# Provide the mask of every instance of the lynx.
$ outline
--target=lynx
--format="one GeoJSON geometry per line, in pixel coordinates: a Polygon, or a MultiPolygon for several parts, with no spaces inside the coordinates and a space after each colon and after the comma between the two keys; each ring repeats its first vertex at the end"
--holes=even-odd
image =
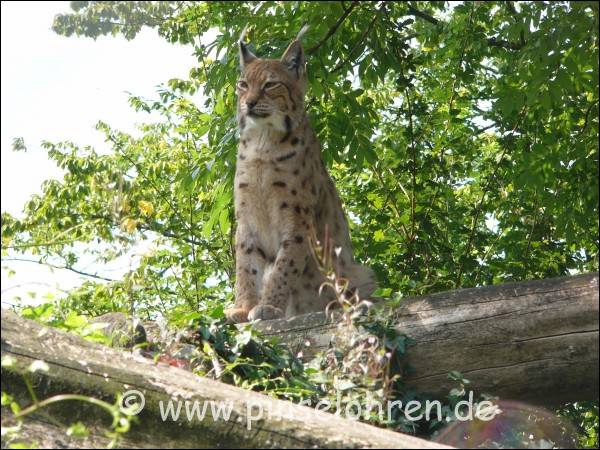
{"type": "Polygon", "coordinates": [[[327,229],[331,239],[339,247],[337,259],[340,275],[349,280],[351,289],[357,289],[362,298],[370,295],[376,287],[372,271],[354,261],[347,219],[333,181],[326,169],[321,156],[320,145],[305,112],[304,99],[307,87],[305,56],[300,40],[306,26],[292,42],[279,60],[257,58],[244,43],[245,29],[239,40],[240,77],[237,82],[237,114],[240,137],[237,156],[234,191],[236,229],[236,266],[235,307],[226,311],[227,320],[237,323],[262,319],[286,318],[300,314],[325,310],[333,295],[325,290],[319,296],[319,288],[324,279],[311,252],[309,238],[312,229],[319,240],[323,239],[327,229]]]}

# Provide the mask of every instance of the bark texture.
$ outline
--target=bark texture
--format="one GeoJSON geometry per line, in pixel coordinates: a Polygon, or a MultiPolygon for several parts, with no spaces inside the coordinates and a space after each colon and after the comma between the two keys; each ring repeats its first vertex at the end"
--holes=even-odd
{"type": "MultiPolygon", "coordinates": [[[[551,406],[563,402],[598,398],[599,358],[599,317],[598,272],[583,275],[451,291],[422,297],[404,299],[399,307],[390,312],[395,318],[397,330],[414,339],[416,343],[408,349],[407,358],[414,371],[408,381],[421,392],[428,392],[438,397],[444,397],[452,387],[452,381],[446,376],[451,370],[460,371],[471,383],[470,387],[476,392],[496,395],[503,399],[524,401],[544,406],[551,406]]],[[[324,313],[315,313],[284,320],[268,321],[256,325],[264,334],[278,337],[297,351],[308,357],[326,348],[338,325],[326,320],[324,313]]],[[[385,302],[375,307],[386,307],[385,302]]]]}
{"type": "MultiPolygon", "coordinates": [[[[30,375],[36,395],[40,400],[56,394],[68,393],[87,394],[113,403],[117,394],[136,389],[144,394],[145,406],[139,417],[139,424],[133,427],[120,447],[182,448],[426,448],[449,448],[410,436],[381,429],[306,407],[297,405],[212,380],[199,377],[190,372],[162,364],[155,364],[150,360],[127,353],[88,342],[76,336],[42,326],[35,322],[21,318],[11,312],[2,310],[1,356],[10,356],[16,360],[16,367],[2,369],[2,390],[14,396],[26,406],[26,388],[21,374],[34,360],[44,360],[48,365],[50,370],[30,375]],[[199,403],[200,410],[207,403],[206,415],[203,420],[188,421],[184,405],[178,420],[162,420],[159,402],[163,401],[163,410],[170,399],[199,403]],[[230,409],[229,419],[215,418],[212,412],[212,404],[230,409]]],[[[80,440],[61,436],[55,423],[71,424],[79,420],[96,431],[110,423],[111,417],[105,412],[86,403],[60,402],[44,410],[46,414],[33,417],[26,421],[26,438],[50,446],[82,448],[103,443],[102,433],[97,431],[88,439],[80,440]]]]}

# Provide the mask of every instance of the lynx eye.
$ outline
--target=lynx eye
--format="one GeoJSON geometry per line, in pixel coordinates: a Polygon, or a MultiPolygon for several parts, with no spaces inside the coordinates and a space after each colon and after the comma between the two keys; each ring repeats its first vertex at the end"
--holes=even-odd
{"type": "Polygon", "coordinates": [[[237,86],[239,89],[246,90],[248,89],[248,85],[245,81],[241,80],[237,82],[237,86]]]}
{"type": "Polygon", "coordinates": [[[263,88],[266,90],[270,90],[275,88],[279,86],[281,84],[278,82],[268,82],[264,84],[263,88]]]}

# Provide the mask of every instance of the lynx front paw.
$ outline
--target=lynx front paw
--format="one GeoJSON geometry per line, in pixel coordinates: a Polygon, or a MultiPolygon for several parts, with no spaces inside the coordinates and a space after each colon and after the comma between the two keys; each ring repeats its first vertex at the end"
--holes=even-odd
{"type": "Polygon", "coordinates": [[[248,320],[252,321],[260,319],[263,320],[269,320],[274,319],[283,318],[284,314],[279,308],[274,307],[270,305],[258,305],[253,308],[248,315],[248,320]]]}
{"type": "Polygon", "coordinates": [[[248,311],[244,309],[240,308],[232,308],[230,309],[226,309],[224,312],[228,322],[231,323],[241,323],[248,322],[248,311]]]}

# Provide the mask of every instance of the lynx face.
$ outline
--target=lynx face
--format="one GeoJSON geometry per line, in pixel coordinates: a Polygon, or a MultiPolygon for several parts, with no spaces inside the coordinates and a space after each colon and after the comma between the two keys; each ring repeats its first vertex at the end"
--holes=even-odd
{"type": "Polygon", "coordinates": [[[241,130],[247,128],[273,128],[278,131],[287,132],[294,128],[304,116],[304,98],[307,84],[306,79],[304,54],[300,43],[297,38],[291,44],[279,60],[258,58],[250,52],[245,44],[240,41],[240,59],[241,73],[237,83],[238,107],[238,119],[241,130]]]}

